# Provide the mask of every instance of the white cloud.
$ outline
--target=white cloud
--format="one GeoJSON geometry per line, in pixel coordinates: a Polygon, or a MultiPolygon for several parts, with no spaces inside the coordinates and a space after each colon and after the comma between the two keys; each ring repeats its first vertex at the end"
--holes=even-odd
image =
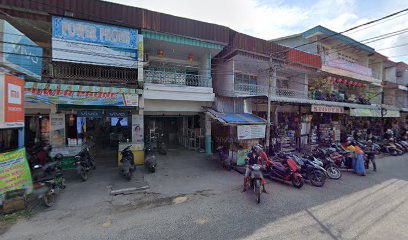
{"type": "MultiPolygon", "coordinates": [[[[302,32],[317,25],[322,25],[335,31],[341,31],[376,18],[381,17],[403,8],[405,4],[398,0],[380,1],[332,0],[318,0],[307,6],[299,0],[300,6],[291,1],[277,0],[270,0],[266,1],[256,0],[208,0],[204,1],[182,0],[165,1],[161,0],[110,0],[110,1],[174,15],[222,25],[244,33],[265,39],[272,39],[302,32]]],[[[404,16],[371,27],[347,33],[350,37],[360,40],[408,27],[408,22],[404,16]]],[[[379,48],[385,48],[401,44],[408,40],[404,34],[399,37],[390,38],[368,45],[379,48]]],[[[408,46],[406,47],[380,51],[389,56],[408,54],[408,46]]]]}

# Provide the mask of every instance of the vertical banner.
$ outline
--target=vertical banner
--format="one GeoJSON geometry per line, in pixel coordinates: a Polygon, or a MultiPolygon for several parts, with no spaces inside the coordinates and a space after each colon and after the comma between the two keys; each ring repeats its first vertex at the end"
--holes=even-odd
{"type": "Polygon", "coordinates": [[[144,141],[144,130],[143,123],[144,123],[143,119],[143,115],[138,115],[134,114],[133,116],[132,114],[132,143],[143,143],[144,141]]]}
{"type": "Polygon", "coordinates": [[[65,145],[65,115],[63,114],[50,114],[50,143],[51,143],[53,147],[61,147],[65,145]]]}
{"type": "Polygon", "coordinates": [[[28,162],[26,158],[25,147],[20,149],[0,154],[0,202],[2,202],[3,198],[5,192],[13,190],[21,189],[25,189],[27,193],[31,193],[33,188],[32,183],[31,175],[28,162]]]}

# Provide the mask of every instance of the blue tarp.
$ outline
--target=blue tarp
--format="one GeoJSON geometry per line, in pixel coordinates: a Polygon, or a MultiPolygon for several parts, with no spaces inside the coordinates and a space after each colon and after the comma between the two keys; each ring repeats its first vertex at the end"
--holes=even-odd
{"type": "Polygon", "coordinates": [[[221,114],[217,114],[217,117],[221,119],[227,123],[246,124],[258,124],[265,123],[265,120],[259,117],[252,114],[248,114],[244,113],[245,114],[229,113],[219,113],[221,114]]]}

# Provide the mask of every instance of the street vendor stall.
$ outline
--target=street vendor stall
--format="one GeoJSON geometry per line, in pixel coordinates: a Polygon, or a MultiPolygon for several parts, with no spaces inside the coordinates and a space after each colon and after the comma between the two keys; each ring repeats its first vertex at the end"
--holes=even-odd
{"type": "Polygon", "coordinates": [[[212,132],[214,149],[217,149],[219,146],[223,146],[227,148],[229,152],[229,157],[233,164],[240,166],[245,164],[245,159],[247,154],[251,149],[251,147],[263,141],[265,137],[266,125],[266,121],[260,117],[247,113],[220,113],[210,109],[209,108],[208,112],[214,121],[212,121],[212,132]]]}

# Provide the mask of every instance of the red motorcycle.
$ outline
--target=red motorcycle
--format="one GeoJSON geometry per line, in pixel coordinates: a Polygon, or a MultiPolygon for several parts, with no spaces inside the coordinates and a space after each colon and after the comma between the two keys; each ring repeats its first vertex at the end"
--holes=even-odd
{"type": "Polygon", "coordinates": [[[269,178],[272,179],[278,179],[286,181],[291,181],[294,187],[299,188],[301,188],[304,184],[304,180],[300,172],[301,168],[302,167],[293,160],[289,158],[282,156],[282,158],[279,158],[279,161],[273,161],[269,160],[266,164],[266,169],[264,175],[269,178]]]}

